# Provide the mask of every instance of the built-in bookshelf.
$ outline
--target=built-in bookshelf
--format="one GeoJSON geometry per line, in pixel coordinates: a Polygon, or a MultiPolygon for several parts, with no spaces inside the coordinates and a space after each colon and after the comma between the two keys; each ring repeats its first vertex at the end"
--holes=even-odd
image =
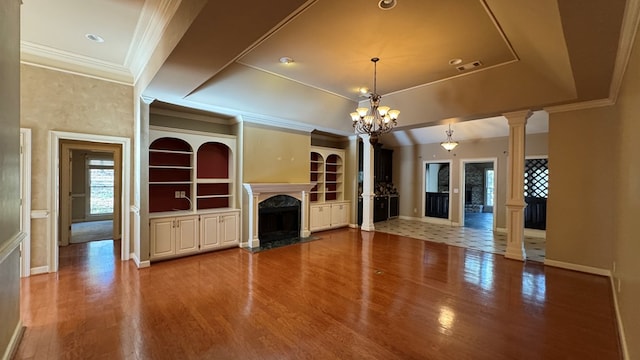
{"type": "Polygon", "coordinates": [[[235,184],[232,156],[235,148],[235,137],[211,134],[211,136],[187,132],[183,133],[163,130],[152,130],[150,134],[149,157],[149,209],[151,213],[178,211],[189,211],[196,212],[200,210],[230,208],[235,208],[234,196],[235,184]]]}
{"type": "Polygon", "coordinates": [[[339,201],[344,200],[344,173],[344,151],[339,149],[316,147],[312,147],[310,155],[310,181],[317,184],[310,190],[310,201],[320,203],[328,201],[339,201]]]}

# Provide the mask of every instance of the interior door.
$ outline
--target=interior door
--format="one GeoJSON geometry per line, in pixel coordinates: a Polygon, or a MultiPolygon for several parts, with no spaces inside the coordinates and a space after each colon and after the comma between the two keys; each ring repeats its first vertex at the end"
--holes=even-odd
{"type": "Polygon", "coordinates": [[[70,244],[71,232],[72,208],[71,206],[72,194],[71,190],[72,188],[72,149],[68,143],[61,144],[60,161],[60,203],[59,246],[66,246],[70,244]]]}

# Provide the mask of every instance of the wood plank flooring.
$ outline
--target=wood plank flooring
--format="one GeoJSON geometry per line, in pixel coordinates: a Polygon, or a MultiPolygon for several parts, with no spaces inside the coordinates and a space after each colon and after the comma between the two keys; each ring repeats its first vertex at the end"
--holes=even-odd
{"type": "Polygon", "coordinates": [[[73,245],[61,250],[61,270],[56,274],[39,275],[22,280],[22,315],[27,329],[15,359],[494,359],[621,359],[610,284],[607,278],[511,260],[492,254],[384,233],[367,233],[349,228],[319,233],[319,240],[251,254],[243,249],[232,249],[153,264],[150,268],[137,270],[132,262],[116,261],[120,250],[111,241],[73,245]]]}

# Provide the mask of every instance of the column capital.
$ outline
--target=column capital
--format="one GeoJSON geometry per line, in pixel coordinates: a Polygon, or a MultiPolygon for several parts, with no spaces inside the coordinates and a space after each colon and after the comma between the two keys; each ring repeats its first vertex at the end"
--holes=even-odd
{"type": "Polygon", "coordinates": [[[145,104],[150,105],[153,101],[157,100],[155,98],[142,95],[140,98],[145,104]]]}
{"type": "Polygon", "coordinates": [[[532,111],[527,109],[528,110],[523,110],[505,113],[503,115],[507,120],[510,125],[526,124],[526,121],[533,115],[532,111]]]}

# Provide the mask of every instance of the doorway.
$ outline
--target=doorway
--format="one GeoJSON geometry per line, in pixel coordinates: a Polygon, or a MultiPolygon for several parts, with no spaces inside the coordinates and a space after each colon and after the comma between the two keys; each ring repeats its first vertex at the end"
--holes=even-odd
{"type": "Polygon", "coordinates": [[[59,246],[63,245],[63,241],[69,241],[70,230],[72,216],[71,209],[71,182],[62,180],[62,175],[70,176],[72,170],[68,160],[71,149],[81,149],[113,154],[114,187],[113,208],[113,239],[120,239],[120,243],[113,247],[120,255],[120,260],[128,260],[130,252],[129,231],[130,167],[130,160],[131,152],[129,139],[120,137],[51,131],[50,151],[51,157],[50,166],[50,190],[52,206],[50,247],[48,249],[50,257],[49,272],[57,272],[59,264],[59,246]]]}
{"type": "Polygon", "coordinates": [[[82,149],[72,149],[70,161],[71,167],[70,185],[71,191],[70,199],[71,213],[71,233],[69,237],[69,243],[74,244],[102,240],[118,240],[114,226],[115,184],[114,153],[82,149]]]}
{"type": "Polygon", "coordinates": [[[478,160],[461,160],[462,179],[461,183],[462,185],[461,198],[462,202],[461,213],[461,223],[466,227],[484,230],[495,230],[495,224],[496,179],[496,159],[480,159],[478,160]]]}
{"type": "Polygon", "coordinates": [[[424,162],[424,187],[425,195],[423,199],[423,217],[443,219],[450,219],[450,193],[451,163],[448,161],[441,161],[437,162],[424,162]]]}

